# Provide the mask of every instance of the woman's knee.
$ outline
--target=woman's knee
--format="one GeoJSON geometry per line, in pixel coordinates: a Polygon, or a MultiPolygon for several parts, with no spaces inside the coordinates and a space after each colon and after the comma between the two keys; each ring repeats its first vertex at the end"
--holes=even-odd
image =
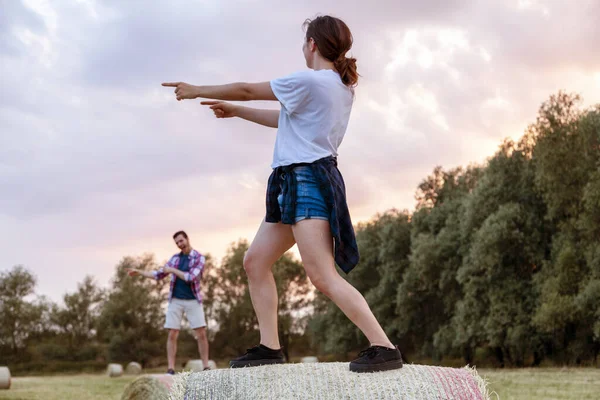
{"type": "Polygon", "coordinates": [[[308,276],[311,282],[315,287],[315,288],[328,297],[329,297],[335,284],[336,278],[340,278],[330,274],[314,273],[309,273],[308,276]]]}
{"type": "Polygon", "coordinates": [[[266,267],[264,262],[261,262],[260,254],[256,254],[255,251],[250,250],[246,252],[243,261],[243,266],[246,273],[249,277],[252,277],[263,274],[271,268],[267,265],[266,267]]]}

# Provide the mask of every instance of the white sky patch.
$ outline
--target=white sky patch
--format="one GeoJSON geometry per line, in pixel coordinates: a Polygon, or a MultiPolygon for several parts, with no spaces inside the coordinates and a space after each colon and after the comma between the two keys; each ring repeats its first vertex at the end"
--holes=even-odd
{"type": "Polygon", "coordinates": [[[404,129],[405,121],[405,114],[407,106],[400,96],[394,93],[390,93],[389,98],[386,104],[381,103],[371,98],[367,102],[368,107],[373,111],[381,114],[385,121],[387,129],[394,131],[401,131],[404,129]]]}
{"type": "Polygon", "coordinates": [[[409,103],[417,106],[432,115],[432,119],[436,124],[447,132],[450,128],[444,116],[440,112],[437,99],[434,93],[427,89],[421,84],[414,84],[409,87],[405,93],[409,103]]]}
{"type": "Polygon", "coordinates": [[[262,188],[264,184],[264,182],[259,181],[256,176],[250,174],[244,173],[243,173],[241,177],[238,181],[238,184],[247,189],[253,189],[262,188]]]}
{"type": "Polygon", "coordinates": [[[488,98],[481,104],[478,116],[481,119],[482,123],[486,128],[491,129],[497,122],[499,118],[503,120],[509,120],[515,117],[515,111],[513,105],[505,98],[499,95],[494,96],[496,97],[488,98]]]}
{"type": "Polygon", "coordinates": [[[23,0],[23,4],[40,16],[42,18],[47,29],[48,35],[46,36],[36,34],[25,28],[15,32],[18,39],[32,50],[33,54],[41,64],[50,69],[55,63],[58,57],[58,53],[54,45],[58,29],[59,19],[57,12],[52,7],[50,1],[46,0],[23,0]]]}
{"type": "Polygon", "coordinates": [[[75,0],[77,3],[82,4],[85,8],[88,14],[91,18],[96,20],[100,18],[97,7],[97,3],[93,0],[75,0]]]}
{"type": "Polygon", "coordinates": [[[56,34],[58,27],[58,15],[54,9],[53,9],[49,0],[22,0],[23,4],[38,14],[43,18],[45,24],[49,31],[52,35],[56,34]]]}
{"type": "Polygon", "coordinates": [[[538,3],[537,0],[518,0],[517,7],[519,9],[527,9],[531,8],[537,4],[538,3]]]}
{"type": "Polygon", "coordinates": [[[442,68],[455,80],[460,79],[460,70],[452,65],[456,62],[458,54],[472,51],[466,31],[454,28],[442,29],[427,28],[425,29],[409,29],[402,33],[390,33],[390,40],[396,44],[394,50],[390,53],[388,62],[385,67],[386,77],[390,79],[401,69],[414,63],[423,69],[430,69],[434,67],[442,68]]]}
{"type": "Polygon", "coordinates": [[[453,53],[457,50],[469,50],[470,47],[468,39],[465,31],[458,29],[442,29],[437,32],[437,38],[441,45],[445,48],[451,53],[453,53]]]}
{"type": "MultiPolygon", "coordinates": [[[[386,65],[386,72],[390,73],[390,74],[394,73],[397,68],[405,66],[409,63],[411,58],[409,53],[411,49],[418,45],[417,40],[418,33],[414,30],[407,30],[404,35],[395,51],[390,55],[393,60],[386,65]]],[[[395,41],[397,34],[391,39],[395,41]]]]}
{"type": "Polygon", "coordinates": [[[14,32],[19,41],[29,48],[31,51],[31,55],[39,61],[43,65],[48,68],[52,67],[56,59],[56,53],[54,53],[52,43],[48,37],[35,34],[28,29],[21,29],[14,32]]]}
{"type": "Polygon", "coordinates": [[[482,59],[488,63],[492,60],[492,56],[491,55],[485,48],[481,47],[480,46],[479,52],[481,56],[482,59]]]}
{"type": "Polygon", "coordinates": [[[517,9],[522,11],[527,10],[533,10],[541,13],[545,17],[550,17],[550,10],[548,6],[544,2],[540,0],[518,0],[517,5],[517,9]]]}

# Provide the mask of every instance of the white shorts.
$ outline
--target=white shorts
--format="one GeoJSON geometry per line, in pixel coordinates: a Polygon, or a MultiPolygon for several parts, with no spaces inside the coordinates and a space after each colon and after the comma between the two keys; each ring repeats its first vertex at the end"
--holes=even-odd
{"type": "Polygon", "coordinates": [[[176,298],[172,298],[169,303],[166,315],[166,322],[164,328],[171,329],[180,330],[182,320],[184,313],[192,329],[202,328],[206,326],[205,316],[203,308],[203,305],[196,300],[185,300],[176,298]]]}

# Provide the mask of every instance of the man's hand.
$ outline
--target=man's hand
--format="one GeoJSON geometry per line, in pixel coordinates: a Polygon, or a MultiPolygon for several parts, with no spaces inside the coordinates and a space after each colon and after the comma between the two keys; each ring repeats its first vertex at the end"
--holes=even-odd
{"type": "Polygon", "coordinates": [[[179,101],[185,99],[193,99],[198,97],[197,90],[196,86],[192,85],[182,82],[172,82],[168,83],[162,83],[162,86],[167,87],[175,87],[174,91],[176,95],[176,99],[179,101]]]}
{"type": "Polygon", "coordinates": [[[174,268],[170,267],[166,266],[168,267],[164,267],[163,270],[164,273],[172,273],[176,270],[174,268]]]}
{"type": "Polygon", "coordinates": [[[136,276],[140,274],[140,271],[136,269],[130,268],[126,268],[127,272],[129,276],[136,276]]]}

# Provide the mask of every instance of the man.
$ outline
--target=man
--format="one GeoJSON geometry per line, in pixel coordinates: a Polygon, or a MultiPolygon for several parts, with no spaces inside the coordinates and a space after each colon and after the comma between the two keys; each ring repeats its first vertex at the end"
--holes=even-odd
{"type": "Polygon", "coordinates": [[[167,344],[168,374],[174,374],[177,345],[177,340],[181,326],[183,314],[185,315],[195,333],[201,358],[204,366],[204,370],[208,370],[209,350],[206,329],[206,324],[200,289],[200,282],[205,262],[205,257],[191,247],[187,234],[183,231],[178,231],[173,236],[174,241],[181,252],[172,256],[166,265],[157,271],[146,271],[135,269],[128,269],[128,275],[133,276],[139,275],[149,278],[160,280],[170,275],[171,277],[168,308],[166,314],[166,322],[164,327],[169,330],[167,344]]]}

